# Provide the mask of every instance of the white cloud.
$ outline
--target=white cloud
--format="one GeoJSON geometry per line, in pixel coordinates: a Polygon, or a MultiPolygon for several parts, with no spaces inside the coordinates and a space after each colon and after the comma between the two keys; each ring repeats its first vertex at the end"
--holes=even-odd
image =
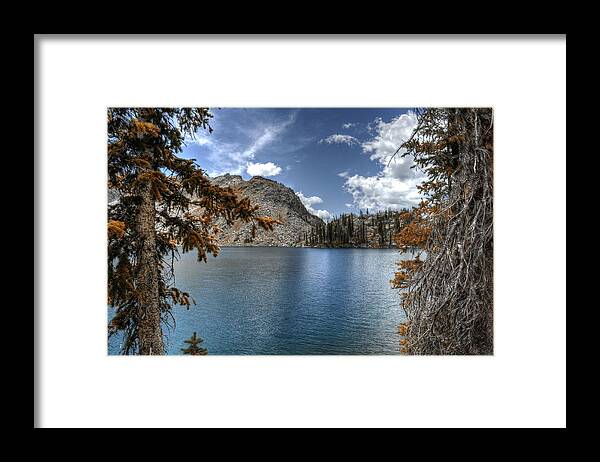
{"type": "Polygon", "coordinates": [[[194,142],[200,146],[212,144],[212,141],[209,139],[205,137],[199,137],[192,142],[194,142]]]}
{"type": "Polygon", "coordinates": [[[409,208],[419,203],[420,197],[416,186],[421,183],[421,179],[401,180],[381,175],[367,177],[359,175],[355,175],[348,178],[345,183],[345,189],[352,195],[354,205],[359,208],[377,210],[409,208]]]}
{"type": "Polygon", "coordinates": [[[201,146],[210,145],[214,142],[209,137],[210,135],[204,132],[199,130],[192,136],[187,133],[184,134],[183,141],[185,145],[191,145],[195,144],[201,146]]]}
{"type": "Polygon", "coordinates": [[[318,210],[313,208],[312,205],[321,203],[324,201],[320,197],[316,196],[306,196],[301,192],[296,192],[296,194],[299,198],[308,211],[310,213],[317,216],[322,219],[327,221],[327,220],[331,219],[333,215],[329,211],[325,210],[318,210]]]}
{"type": "Polygon", "coordinates": [[[358,125],[357,123],[345,123],[341,126],[345,129],[348,129],[358,125]]]}
{"type": "Polygon", "coordinates": [[[250,159],[244,157],[240,151],[236,149],[236,145],[225,143],[220,143],[212,146],[210,151],[207,156],[213,166],[207,173],[211,176],[218,176],[227,173],[241,175],[246,169],[250,159]]]}
{"type": "Polygon", "coordinates": [[[344,171],[337,173],[337,176],[344,178],[346,178],[349,174],[349,172],[347,171],[344,171]]]}
{"type": "Polygon", "coordinates": [[[320,140],[319,143],[336,144],[348,144],[346,145],[361,144],[355,137],[348,135],[338,134],[334,134],[320,140]]]}
{"type": "Polygon", "coordinates": [[[354,205],[359,208],[376,210],[410,208],[421,200],[417,187],[425,178],[413,168],[412,158],[402,156],[407,150],[401,149],[394,155],[403,142],[409,139],[417,123],[417,119],[415,113],[409,112],[393,119],[389,122],[385,122],[380,118],[369,124],[370,131],[374,136],[361,144],[364,153],[370,154],[370,159],[377,162],[381,170],[374,176],[365,176],[357,175],[349,176],[347,172],[342,172],[337,175],[346,178],[344,188],[352,195],[354,205]]]}
{"type": "MultiPolygon", "coordinates": [[[[417,123],[417,119],[414,113],[410,112],[393,119],[387,123],[381,119],[377,119],[374,123],[374,130],[376,133],[373,139],[367,141],[362,144],[363,152],[367,153],[371,153],[370,160],[377,160],[383,164],[387,164],[402,143],[409,139],[417,123]]],[[[393,160],[401,164],[405,164],[404,159],[400,156],[405,152],[405,149],[401,149],[393,160]]]]}
{"type": "Polygon", "coordinates": [[[326,221],[330,220],[333,216],[329,211],[325,210],[316,210],[314,214],[323,220],[326,221]]]}
{"type": "Polygon", "coordinates": [[[311,197],[304,196],[302,192],[297,192],[296,194],[300,199],[303,204],[307,207],[311,207],[312,205],[322,203],[323,201],[320,197],[316,196],[309,196],[311,197]]]}
{"type": "Polygon", "coordinates": [[[211,167],[207,173],[211,176],[218,176],[227,173],[240,175],[246,172],[252,175],[272,176],[278,174],[281,170],[274,174],[275,170],[268,170],[262,173],[251,173],[251,171],[259,171],[261,166],[271,164],[269,161],[265,164],[255,163],[256,155],[272,144],[278,141],[285,130],[296,121],[298,110],[290,113],[288,117],[268,123],[251,120],[236,121],[216,122],[224,124],[224,126],[217,126],[210,139],[198,132],[196,139],[186,139],[187,144],[194,143],[208,150],[203,154],[211,167]]]}
{"type": "Polygon", "coordinates": [[[280,124],[269,126],[265,128],[260,136],[248,147],[242,152],[242,156],[252,159],[254,158],[255,153],[259,151],[264,147],[274,141],[281,132],[295,120],[295,116],[280,124]]]}
{"type": "Polygon", "coordinates": [[[280,174],[282,170],[282,168],[271,162],[263,163],[253,163],[251,162],[247,164],[246,170],[249,175],[256,176],[263,176],[267,177],[270,176],[274,176],[280,174]]]}

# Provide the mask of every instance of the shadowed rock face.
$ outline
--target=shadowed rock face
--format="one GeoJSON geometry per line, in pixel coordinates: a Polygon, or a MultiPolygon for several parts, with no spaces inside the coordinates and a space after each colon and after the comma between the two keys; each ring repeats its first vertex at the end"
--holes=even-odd
{"type": "Polygon", "coordinates": [[[296,246],[301,245],[305,231],[310,231],[311,227],[324,222],[319,218],[310,214],[292,189],[278,182],[258,176],[253,177],[246,182],[240,175],[226,174],[211,180],[216,184],[223,187],[231,187],[239,192],[239,194],[250,199],[251,203],[259,206],[258,213],[281,220],[283,224],[275,226],[274,231],[268,231],[257,229],[255,238],[251,239],[251,223],[236,222],[230,227],[223,221],[216,222],[223,230],[218,241],[220,245],[229,246],[296,246]]]}

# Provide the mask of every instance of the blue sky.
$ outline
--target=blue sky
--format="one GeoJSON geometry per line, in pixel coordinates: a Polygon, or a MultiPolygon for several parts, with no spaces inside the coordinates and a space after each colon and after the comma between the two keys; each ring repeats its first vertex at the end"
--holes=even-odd
{"type": "Polygon", "coordinates": [[[226,173],[237,174],[246,179],[259,175],[278,181],[294,189],[309,210],[325,219],[349,211],[394,209],[413,206],[420,200],[415,186],[423,179],[419,171],[410,168],[412,160],[398,156],[388,165],[391,156],[402,142],[409,137],[416,122],[415,114],[408,109],[381,108],[377,109],[365,108],[223,108],[210,110],[214,116],[211,122],[214,132],[198,131],[196,140],[188,140],[181,156],[194,159],[211,177],[226,173]]]}

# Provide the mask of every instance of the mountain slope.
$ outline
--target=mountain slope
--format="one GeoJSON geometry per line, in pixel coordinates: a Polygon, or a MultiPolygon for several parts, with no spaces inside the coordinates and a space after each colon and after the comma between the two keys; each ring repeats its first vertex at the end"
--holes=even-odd
{"type": "Polygon", "coordinates": [[[236,190],[242,195],[250,199],[251,203],[259,206],[258,212],[262,215],[266,215],[281,220],[283,224],[275,226],[273,231],[268,231],[257,229],[255,238],[251,239],[251,223],[236,222],[230,227],[222,220],[217,223],[222,229],[218,243],[224,246],[298,246],[302,244],[304,234],[315,226],[325,224],[321,219],[309,213],[293,190],[278,182],[258,176],[253,177],[246,182],[240,175],[225,175],[211,179],[213,183],[223,187],[229,186],[236,190]]]}

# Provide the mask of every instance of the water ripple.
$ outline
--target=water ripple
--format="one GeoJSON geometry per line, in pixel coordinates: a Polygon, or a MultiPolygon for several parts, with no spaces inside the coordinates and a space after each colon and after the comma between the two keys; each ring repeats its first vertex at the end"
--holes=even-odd
{"type": "MultiPolygon", "coordinates": [[[[399,306],[399,293],[389,285],[400,254],[393,250],[357,249],[249,248],[223,248],[218,258],[210,258],[207,264],[197,262],[194,253],[186,254],[176,265],[177,286],[189,292],[199,304],[188,309],[174,308],[176,328],[167,333],[167,354],[179,354],[184,340],[196,331],[211,354],[237,355],[254,354],[264,355],[279,354],[399,354],[397,326],[405,317],[399,306]]],[[[118,354],[119,338],[115,337],[109,343],[109,354],[118,354]]]]}

